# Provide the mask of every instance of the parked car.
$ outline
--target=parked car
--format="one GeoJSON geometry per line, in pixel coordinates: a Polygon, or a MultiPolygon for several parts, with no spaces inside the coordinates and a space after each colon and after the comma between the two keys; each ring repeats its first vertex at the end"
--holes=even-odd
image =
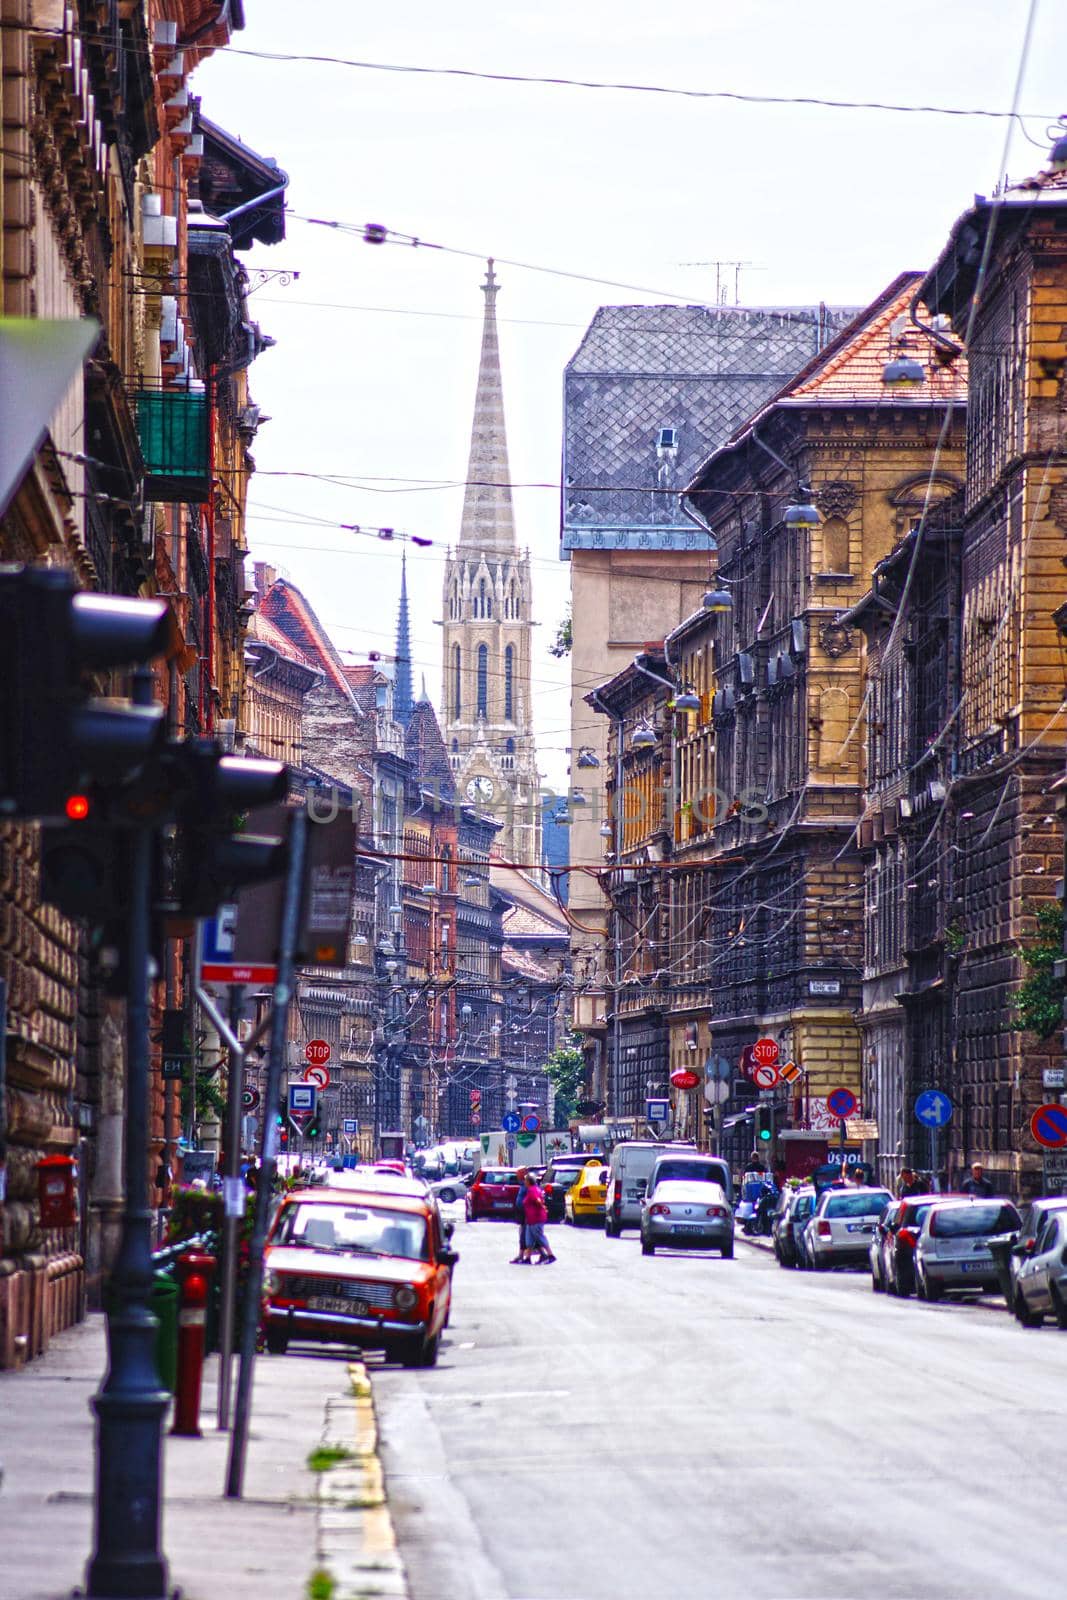
{"type": "Polygon", "coordinates": [[[1024,1252],[1018,1264],[1015,1283],[1014,1311],[1019,1322],[1026,1327],[1040,1326],[1047,1314],[1053,1315],[1059,1329],[1067,1329],[1067,1211],[1062,1206],[1044,1214],[1040,1233],[1024,1252]]]}
{"type": "Polygon", "coordinates": [[[861,1265],[867,1262],[870,1243],[881,1215],[894,1198],[886,1188],[849,1188],[824,1190],[803,1230],[804,1250],[812,1269],[823,1270],[844,1265],[861,1265]]]}
{"type": "Polygon", "coordinates": [[[280,1204],[267,1242],[264,1285],[264,1335],[269,1352],[283,1355],[292,1339],[379,1349],[407,1366],[431,1366],[436,1362],[440,1337],[450,1311],[452,1269],[459,1257],[445,1241],[436,1207],[427,1197],[318,1188],[293,1191],[280,1204]]]}
{"type": "Polygon", "coordinates": [[[470,1175],[459,1175],[451,1177],[443,1177],[429,1183],[429,1191],[438,1201],[447,1204],[465,1197],[471,1180],[470,1175]]]}
{"type": "Polygon", "coordinates": [[[1016,1310],[1016,1282],[1019,1269],[1024,1260],[1032,1254],[1049,1213],[1060,1210],[1067,1210],[1067,1196],[1039,1198],[1022,1206],[1020,1227],[1005,1234],[993,1236],[988,1243],[997,1271],[998,1281],[1009,1309],[1016,1310]]]}
{"type": "MultiPolygon", "coordinates": [[[[568,1191],[578,1178],[591,1158],[587,1154],[574,1153],[554,1157],[546,1169],[542,1185],[549,1222],[563,1222],[565,1215],[565,1202],[568,1191]]],[[[602,1158],[596,1157],[597,1165],[603,1165],[602,1158]]]]}
{"type": "Polygon", "coordinates": [[[886,1210],[878,1223],[870,1245],[870,1260],[873,1289],[878,1292],[884,1291],[903,1298],[909,1297],[915,1290],[914,1254],[923,1218],[931,1205],[947,1199],[944,1195],[928,1194],[908,1196],[894,1201],[886,1210]]]}
{"type": "Polygon", "coordinates": [[[606,1196],[607,1170],[601,1158],[597,1157],[580,1170],[575,1180],[565,1192],[565,1220],[573,1225],[592,1223],[602,1227],[606,1208],[606,1196]]]}
{"type": "Polygon", "coordinates": [[[805,1185],[797,1188],[786,1188],[782,1193],[772,1227],[772,1236],[775,1255],[780,1265],[786,1269],[800,1265],[798,1248],[799,1237],[813,1211],[815,1203],[815,1192],[813,1187],[805,1185]]]}
{"type": "Polygon", "coordinates": [[[643,1201],[649,1189],[653,1170],[661,1155],[699,1157],[695,1146],[675,1144],[663,1141],[626,1140],[616,1145],[611,1155],[606,1197],[605,1232],[608,1238],[617,1238],[625,1227],[640,1227],[643,1201]]]}
{"type": "Polygon", "coordinates": [[[997,1291],[999,1287],[996,1266],[989,1248],[990,1237],[1018,1229],[1021,1221],[1018,1210],[1011,1202],[995,1198],[939,1201],[931,1205],[924,1216],[915,1250],[916,1293],[920,1300],[939,1300],[947,1290],[966,1290],[976,1293],[997,1291]]]}
{"type": "Polygon", "coordinates": [[[695,1180],[683,1181],[667,1179],[661,1182],[647,1195],[641,1207],[640,1227],[642,1254],[653,1255],[657,1247],[717,1249],[725,1259],[734,1255],[734,1223],[733,1212],[721,1184],[695,1180]]]}
{"type": "Polygon", "coordinates": [[[482,1168],[476,1174],[466,1195],[465,1209],[468,1222],[474,1222],[484,1217],[494,1217],[515,1220],[517,1199],[520,1185],[516,1170],[497,1168],[482,1168]]]}

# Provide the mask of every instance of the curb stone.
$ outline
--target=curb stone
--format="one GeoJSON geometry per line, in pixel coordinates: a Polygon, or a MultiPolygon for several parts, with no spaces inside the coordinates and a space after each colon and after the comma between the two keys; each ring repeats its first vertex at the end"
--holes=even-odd
{"type": "Polygon", "coordinates": [[[322,1443],[347,1451],[347,1458],[319,1475],[317,1499],[317,1560],[335,1582],[334,1600],[410,1600],[406,1572],[398,1552],[391,1515],[387,1504],[381,1466],[377,1453],[378,1429],[369,1379],[363,1362],[352,1362],[348,1367],[351,1395],[328,1401],[322,1443]]]}

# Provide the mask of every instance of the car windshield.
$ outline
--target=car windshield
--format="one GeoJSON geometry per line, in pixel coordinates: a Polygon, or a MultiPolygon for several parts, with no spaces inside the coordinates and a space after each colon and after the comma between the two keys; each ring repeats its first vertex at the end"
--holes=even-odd
{"type": "Polygon", "coordinates": [[[814,1197],[809,1195],[798,1197],[795,1204],[793,1215],[797,1218],[804,1218],[810,1216],[813,1209],[814,1201],[814,1197]]]}
{"type": "Polygon", "coordinates": [[[1019,1217],[1013,1206],[997,1203],[987,1204],[976,1204],[935,1210],[930,1226],[932,1236],[943,1238],[973,1237],[1013,1231],[1019,1224],[1019,1217]]]}
{"type": "Polygon", "coordinates": [[[285,1246],[311,1248],[333,1253],[399,1257],[412,1260],[429,1259],[426,1223],[422,1216],[372,1205],[346,1205],[319,1203],[298,1203],[285,1207],[274,1242],[285,1246]]]}
{"type": "Polygon", "coordinates": [[[514,1171],[503,1170],[499,1169],[495,1170],[490,1169],[482,1171],[482,1180],[483,1184],[503,1186],[518,1184],[518,1178],[514,1171]]]}
{"type": "Polygon", "coordinates": [[[887,1192],[874,1191],[869,1193],[843,1194],[831,1196],[827,1201],[823,1215],[829,1218],[880,1216],[891,1198],[887,1192]]]}
{"type": "Polygon", "coordinates": [[[718,1164],[696,1160],[671,1159],[659,1161],[656,1168],[656,1184],[668,1181],[694,1181],[719,1182],[721,1178],[721,1168],[718,1164]]]}
{"type": "Polygon", "coordinates": [[[910,1205],[905,1208],[900,1218],[900,1226],[916,1226],[920,1225],[934,1202],[928,1200],[920,1205],[910,1205]]]}
{"type": "Polygon", "coordinates": [[[583,1169],[579,1167],[558,1168],[550,1174],[546,1174],[545,1182],[555,1184],[567,1188],[573,1185],[582,1173],[583,1169]]]}

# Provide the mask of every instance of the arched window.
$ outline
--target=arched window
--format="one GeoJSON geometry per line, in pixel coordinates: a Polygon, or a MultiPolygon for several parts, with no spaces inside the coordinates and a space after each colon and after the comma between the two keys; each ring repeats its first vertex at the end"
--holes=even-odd
{"type": "Polygon", "coordinates": [[[505,720],[514,720],[513,705],[514,646],[508,645],[505,651],[504,712],[505,720]]]}
{"type": "Polygon", "coordinates": [[[506,770],[514,770],[515,756],[515,740],[509,737],[506,741],[505,746],[505,754],[503,760],[503,765],[506,770]]]}
{"type": "Polygon", "coordinates": [[[462,655],[460,645],[456,644],[453,648],[453,714],[456,719],[460,719],[462,711],[462,655]]]}
{"type": "Polygon", "coordinates": [[[477,656],[477,714],[483,717],[487,716],[488,680],[488,648],[484,643],[478,645],[477,656]]]}
{"type": "Polygon", "coordinates": [[[516,620],[518,616],[518,600],[516,584],[513,579],[510,584],[509,599],[509,617],[516,620]]]}

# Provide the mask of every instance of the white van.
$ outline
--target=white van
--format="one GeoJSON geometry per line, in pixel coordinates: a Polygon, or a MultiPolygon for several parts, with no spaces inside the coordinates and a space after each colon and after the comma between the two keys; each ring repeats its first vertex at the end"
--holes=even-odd
{"type": "Polygon", "coordinates": [[[697,1156],[695,1145],[678,1143],[628,1140],[616,1145],[611,1156],[606,1196],[605,1231],[608,1237],[618,1237],[624,1227],[639,1228],[641,1215],[641,1204],[654,1168],[660,1157],[669,1154],[697,1156]]]}

